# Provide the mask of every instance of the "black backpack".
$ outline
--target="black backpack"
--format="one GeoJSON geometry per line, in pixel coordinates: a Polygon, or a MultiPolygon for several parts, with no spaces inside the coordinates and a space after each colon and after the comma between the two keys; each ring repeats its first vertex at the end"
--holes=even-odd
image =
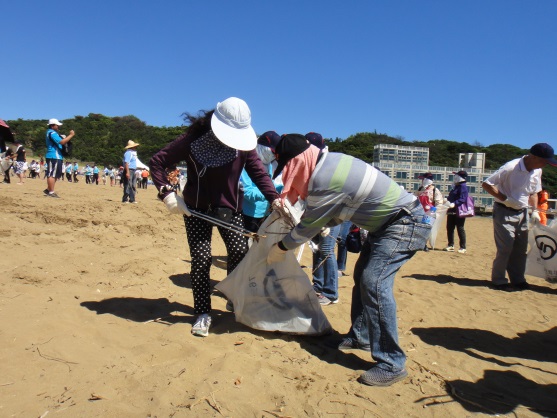
{"type": "MultiPolygon", "coordinates": [[[[68,142],[62,145],[60,145],[61,149],[61,153],[63,157],[70,157],[72,153],[73,147],[72,141],[68,141],[68,142]]],[[[49,138],[54,144],[54,146],[58,146],[57,145],[51,136],[52,132],[49,133],[49,138]]]]}
{"type": "Polygon", "coordinates": [[[359,253],[362,248],[360,228],[353,223],[350,228],[349,232],[346,238],[346,247],[347,251],[354,253],[359,253]]]}

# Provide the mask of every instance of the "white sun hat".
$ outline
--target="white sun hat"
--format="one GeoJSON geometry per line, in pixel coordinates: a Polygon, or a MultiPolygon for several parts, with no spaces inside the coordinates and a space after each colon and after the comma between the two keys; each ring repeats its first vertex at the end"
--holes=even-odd
{"type": "Polygon", "coordinates": [[[257,136],[251,125],[251,112],[246,102],[241,99],[234,97],[230,97],[222,102],[218,102],[211,120],[211,127],[214,133],[219,140],[226,145],[237,150],[248,151],[253,150],[256,146],[257,140],[257,136]]]}
{"type": "Polygon", "coordinates": [[[62,123],[57,120],[59,119],[52,118],[50,119],[49,119],[48,123],[49,127],[51,125],[56,125],[60,126],[64,125],[62,123]]]}

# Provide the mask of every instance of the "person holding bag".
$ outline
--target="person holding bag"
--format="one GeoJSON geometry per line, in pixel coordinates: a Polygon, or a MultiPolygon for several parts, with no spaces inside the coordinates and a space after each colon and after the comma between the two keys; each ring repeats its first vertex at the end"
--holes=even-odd
{"type": "MultiPolygon", "coordinates": [[[[165,204],[170,212],[183,215],[191,258],[190,276],[193,291],[194,311],[197,317],[191,331],[194,336],[207,337],[212,320],[210,269],[212,262],[211,247],[213,224],[200,217],[192,216],[192,212],[207,215],[237,227],[244,227],[242,212],[243,195],[240,190],[239,179],[243,168],[275,210],[279,204],[279,196],[271,179],[256,152],[257,137],[251,125],[251,113],[247,104],[239,98],[231,97],[217,104],[214,110],[200,112],[198,116],[186,114],[186,119],[189,123],[186,132],[154,155],[149,162],[152,180],[158,191],[158,196],[165,204]],[[182,196],[177,194],[167,178],[167,171],[182,161],[186,162],[188,177],[182,196]]],[[[224,227],[217,226],[227,250],[227,274],[231,273],[245,256],[248,250],[247,240],[240,234],[224,227]]]]}
{"type": "Polygon", "coordinates": [[[464,254],[467,252],[466,247],[466,233],[464,227],[466,217],[458,217],[458,207],[463,204],[466,204],[468,197],[468,190],[466,182],[468,175],[466,171],[462,170],[457,172],[453,172],[454,176],[454,185],[447,199],[450,204],[450,206],[447,212],[447,222],[446,226],[448,242],[448,246],[443,251],[454,252],[454,231],[456,227],[459,240],[460,247],[458,253],[464,254]]]}

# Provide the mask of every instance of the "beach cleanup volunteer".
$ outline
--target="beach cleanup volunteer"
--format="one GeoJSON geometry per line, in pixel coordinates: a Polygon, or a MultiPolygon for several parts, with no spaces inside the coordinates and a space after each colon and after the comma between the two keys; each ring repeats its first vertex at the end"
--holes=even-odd
{"type": "MultiPolygon", "coordinates": [[[[187,238],[191,257],[191,268],[190,275],[194,300],[194,313],[198,316],[192,328],[192,334],[203,337],[208,336],[211,319],[211,297],[210,268],[212,263],[211,242],[213,223],[192,215],[190,210],[216,218],[223,222],[243,228],[242,205],[243,196],[238,182],[243,168],[269,202],[276,201],[273,207],[280,205],[277,193],[268,172],[263,166],[256,151],[257,137],[251,125],[251,113],[247,104],[239,98],[231,97],[217,104],[215,109],[196,116],[185,114],[190,124],[187,131],[153,156],[149,164],[153,182],[159,192],[159,197],[166,205],[170,212],[184,215],[187,238]],[[177,195],[167,177],[167,171],[182,161],[186,162],[188,177],[182,196],[177,195]]],[[[248,250],[247,240],[242,235],[221,226],[216,226],[227,249],[227,274],[231,273],[244,257],[248,250]]]]}
{"type": "Polygon", "coordinates": [[[431,231],[431,226],[420,222],[424,215],[422,206],[416,197],[402,189],[395,182],[375,168],[361,160],[341,153],[332,153],[309,144],[304,136],[297,134],[284,135],[275,151],[278,165],[274,175],[282,173],[284,186],[280,199],[287,199],[293,204],[299,199],[305,200],[307,206],[299,224],[285,237],[271,248],[267,261],[270,265],[282,261],[287,250],[292,250],[308,241],[324,228],[335,226],[349,220],[369,233],[355,266],[351,314],[352,325],[348,335],[339,345],[339,349],[362,349],[370,352],[377,364],[360,376],[359,381],[367,385],[388,386],[407,377],[405,365],[406,357],[398,342],[396,304],[393,293],[394,278],[401,266],[413,257],[416,252],[423,249],[431,231]]]}

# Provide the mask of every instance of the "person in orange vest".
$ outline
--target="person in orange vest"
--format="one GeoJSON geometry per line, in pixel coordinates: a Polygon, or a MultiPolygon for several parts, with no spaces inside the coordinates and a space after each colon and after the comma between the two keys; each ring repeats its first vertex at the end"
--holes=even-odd
{"type": "Polygon", "coordinates": [[[540,223],[543,225],[547,225],[547,215],[546,213],[548,209],[548,202],[549,196],[548,192],[544,189],[542,189],[538,194],[538,203],[537,207],[539,211],[538,212],[540,216],[540,223]]]}

